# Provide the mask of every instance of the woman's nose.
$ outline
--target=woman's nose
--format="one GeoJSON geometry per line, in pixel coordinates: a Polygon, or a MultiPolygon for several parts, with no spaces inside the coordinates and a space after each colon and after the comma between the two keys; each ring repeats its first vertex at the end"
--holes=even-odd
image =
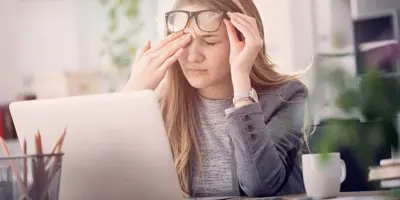
{"type": "Polygon", "coordinates": [[[192,40],[188,47],[188,61],[191,62],[200,62],[204,61],[204,57],[205,58],[202,52],[200,44],[198,39],[192,39],[192,40]]]}
{"type": "Polygon", "coordinates": [[[193,28],[188,28],[184,30],[189,34],[192,34],[192,39],[190,43],[188,45],[186,51],[187,49],[187,58],[189,62],[202,62],[204,59],[205,58],[203,53],[202,52],[201,42],[196,32],[193,28]]]}

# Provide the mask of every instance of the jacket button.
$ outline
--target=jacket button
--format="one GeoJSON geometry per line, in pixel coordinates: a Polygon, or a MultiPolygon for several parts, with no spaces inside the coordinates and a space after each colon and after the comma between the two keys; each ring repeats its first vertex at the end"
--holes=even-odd
{"type": "Polygon", "coordinates": [[[244,121],[250,121],[250,117],[248,115],[244,115],[243,118],[244,121]]]}
{"type": "Polygon", "coordinates": [[[257,136],[255,135],[257,134],[252,134],[254,133],[250,134],[249,133],[249,137],[251,140],[255,140],[257,136]]]}
{"type": "Polygon", "coordinates": [[[251,132],[255,129],[254,128],[252,125],[248,125],[247,127],[247,131],[250,132],[251,132]]]}

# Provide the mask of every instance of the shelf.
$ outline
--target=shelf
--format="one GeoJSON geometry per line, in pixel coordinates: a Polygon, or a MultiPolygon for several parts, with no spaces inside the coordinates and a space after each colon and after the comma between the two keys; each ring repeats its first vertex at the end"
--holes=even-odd
{"type": "Polygon", "coordinates": [[[395,15],[397,15],[397,10],[392,8],[389,8],[382,10],[368,13],[367,15],[365,14],[358,16],[353,19],[353,21],[358,22],[366,21],[369,20],[373,20],[378,18],[391,17],[395,15]]]}
{"type": "MultiPolygon", "coordinates": [[[[397,40],[391,39],[393,40],[383,40],[367,42],[362,43],[359,45],[360,49],[361,52],[365,52],[376,49],[387,46],[395,44],[399,44],[399,41],[397,40]]],[[[352,50],[354,51],[354,47],[352,50]]]]}
{"type": "Polygon", "coordinates": [[[390,9],[388,10],[384,10],[363,15],[353,20],[354,38],[355,43],[352,49],[350,47],[349,51],[354,52],[356,60],[357,70],[357,74],[362,74],[370,67],[377,67],[383,74],[400,72],[400,52],[399,17],[397,9],[390,9]]]}
{"type": "Polygon", "coordinates": [[[360,21],[355,21],[354,23],[354,27],[356,31],[355,34],[357,35],[359,43],[371,42],[379,40],[391,40],[396,38],[394,26],[394,17],[396,16],[381,16],[374,19],[360,21]]]}
{"type": "MultiPolygon", "coordinates": [[[[400,42],[396,40],[380,40],[382,41],[378,41],[366,42],[359,45],[360,49],[359,47],[360,52],[366,52],[383,47],[392,45],[396,44],[400,44],[400,42]]],[[[341,49],[335,50],[322,50],[317,53],[318,55],[326,57],[337,57],[350,56],[354,55],[355,51],[354,50],[354,46],[348,46],[346,47],[341,49]]]]}

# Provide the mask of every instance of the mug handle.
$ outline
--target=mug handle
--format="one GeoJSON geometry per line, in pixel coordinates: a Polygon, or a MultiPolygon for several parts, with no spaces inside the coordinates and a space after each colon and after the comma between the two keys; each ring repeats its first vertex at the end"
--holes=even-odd
{"type": "Polygon", "coordinates": [[[340,158],[341,169],[341,173],[340,182],[343,183],[343,182],[346,178],[346,174],[347,174],[346,170],[346,166],[345,162],[341,159],[340,158]]]}

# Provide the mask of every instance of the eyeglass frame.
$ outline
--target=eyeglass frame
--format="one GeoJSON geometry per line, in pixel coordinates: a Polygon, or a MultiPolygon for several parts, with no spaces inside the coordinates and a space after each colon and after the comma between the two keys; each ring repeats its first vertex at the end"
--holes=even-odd
{"type": "MultiPolygon", "coordinates": [[[[198,28],[202,31],[210,33],[218,31],[222,23],[222,21],[224,18],[228,18],[227,14],[228,13],[220,10],[210,9],[205,9],[207,10],[194,11],[194,12],[182,10],[176,10],[170,11],[165,13],[165,20],[167,31],[170,33],[179,32],[179,31],[175,31],[173,32],[169,30],[168,25],[168,17],[173,13],[179,12],[187,14],[188,18],[187,17],[187,21],[183,29],[186,28],[192,18],[194,17],[194,19],[198,28]],[[209,11],[219,13],[221,14],[221,19],[218,26],[215,31],[208,31],[204,30],[199,26],[198,21],[198,16],[200,13],[207,12],[211,12],[209,11]]],[[[181,31],[183,30],[179,30],[181,31]]]]}

